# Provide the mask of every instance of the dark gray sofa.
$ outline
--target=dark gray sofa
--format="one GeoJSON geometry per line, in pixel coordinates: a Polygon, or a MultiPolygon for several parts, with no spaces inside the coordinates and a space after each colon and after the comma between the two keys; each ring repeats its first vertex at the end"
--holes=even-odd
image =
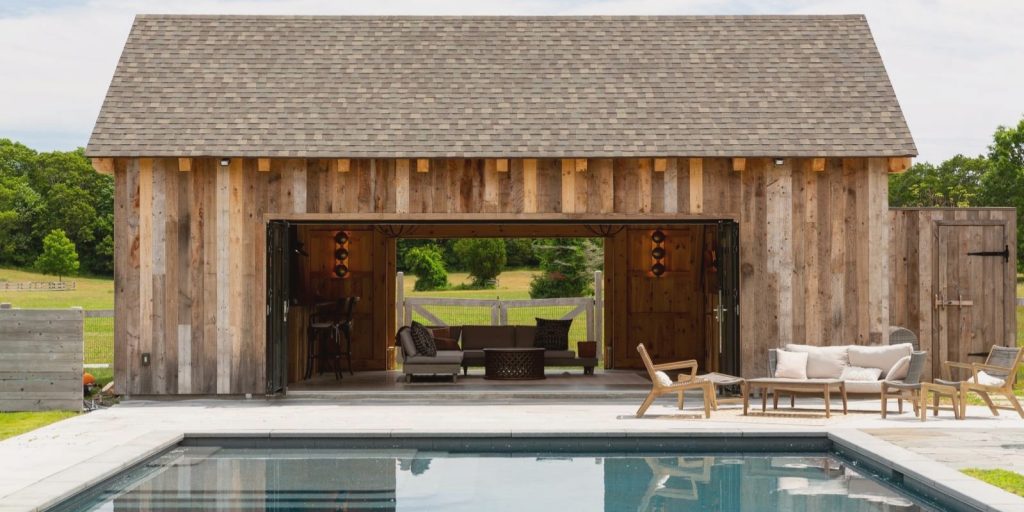
{"type": "MultiPolygon", "coordinates": [[[[464,373],[468,372],[469,367],[484,367],[484,348],[533,347],[536,327],[520,325],[506,326],[478,325],[467,325],[458,327],[453,326],[449,328],[452,338],[460,340],[463,357],[461,362],[464,373]]],[[[545,367],[566,366],[574,366],[583,367],[585,374],[593,374],[594,367],[599,363],[597,358],[583,358],[577,357],[575,352],[570,350],[559,351],[553,350],[545,350],[545,367]]]]}

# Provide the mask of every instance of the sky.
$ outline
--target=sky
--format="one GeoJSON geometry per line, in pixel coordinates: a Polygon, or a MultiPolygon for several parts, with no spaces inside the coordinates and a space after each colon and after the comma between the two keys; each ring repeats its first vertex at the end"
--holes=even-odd
{"type": "Polygon", "coordinates": [[[0,138],[11,138],[39,150],[66,150],[86,145],[135,13],[220,14],[492,14],[517,15],[642,14],[866,14],[920,154],[917,160],[937,163],[956,154],[977,155],[985,152],[997,125],[1015,125],[1024,115],[1024,0],[689,0],[501,0],[184,0],[0,0],[0,138]]]}

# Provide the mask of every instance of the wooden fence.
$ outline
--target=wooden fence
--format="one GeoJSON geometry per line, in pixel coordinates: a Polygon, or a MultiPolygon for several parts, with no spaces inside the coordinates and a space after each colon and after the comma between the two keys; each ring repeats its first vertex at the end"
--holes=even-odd
{"type": "Polygon", "coordinates": [[[506,300],[508,299],[469,299],[426,297],[404,297],[404,275],[399,271],[397,281],[398,295],[396,315],[398,326],[409,325],[416,316],[430,325],[532,325],[534,316],[548,318],[571,319],[582,318],[582,324],[575,322],[570,337],[576,334],[577,341],[584,340],[597,341],[599,349],[603,346],[603,274],[599,270],[594,277],[595,295],[590,297],[506,300]]]}
{"type": "Polygon", "coordinates": [[[81,410],[83,403],[82,381],[84,338],[84,311],[78,308],[58,310],[13,309],[0,307],[0,411],[81,410]]]}
{"type": "Polygon", "coordinates": [[[76,289],[76,281],[41,282],[14,282],[0,281],[0,291],[67,291],[76,289]]]}

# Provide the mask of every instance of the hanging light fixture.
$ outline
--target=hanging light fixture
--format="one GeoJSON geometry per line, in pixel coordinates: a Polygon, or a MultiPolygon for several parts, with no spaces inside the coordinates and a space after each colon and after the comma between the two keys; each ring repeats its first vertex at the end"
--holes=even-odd
{"type": "Polygon", "coordinates": [[[667,271],[664,261],[667,255],[667,251],[664,246],[666,239],[666,235],[660,229],[652,232],[651,237],[652,247],[651,251],[652,263],[650,270],[651,275],[655,277],[661,277],[667,271]]]}
{"type": "Polygon", "coordinates": [[[333,269],[334,275],[339,278],[347,278],[350,274],[349,263],[350,249],[349,251],[350,235],[344,231],[339,231],[334,234],[335,248],[334,255],[335,263],[333,269]]]}

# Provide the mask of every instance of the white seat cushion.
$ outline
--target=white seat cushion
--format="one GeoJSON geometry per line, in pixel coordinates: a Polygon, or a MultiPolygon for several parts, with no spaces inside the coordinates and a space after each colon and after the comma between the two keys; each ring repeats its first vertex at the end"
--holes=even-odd
{"type": "Polygon", "coordinates": [[[879,380],[882,370],[877,368],[868,368],[849,366],[843,369],[840,379],[846,381],[875,381],[879,380]]]}
{"type": "Polygon", "coordinates": [[[880,393],[882,380],[877,380],[873,381],[845,381],[845,386],[847,393],[860,394],[873,394],[880,393]]]}
{"type": "Polygon", "coordinates": [[[985,386],[1000,387],[1005,384],[1005,380],[991,375],[983,371],[978,371],[977,376],[977,383],[985,386]]]}
{"type": "Polygon", "coordinates": [[[410,365],[427,364],[435,365],[442,364],[447,364],[460,365],[463,360],[463,351],[452,351],[442,350],[437,352],[436,356],[415,355],[407,357],[405,363],[410,365]]]}
{"type": "Polygon", "coordinates": [[[777,357],[777,363],[774,376],[777,378],[785,378],[801,380],[807,379],[808,353],[804,352],[791,352],[783,350],[776,351],[777,357]]]}
{"type": "Polygon", "coordinates": [[[849,366],[847,346],[827,346],[823,347],[799,344],[788,344],[784,350],[792,352],[803,352],[808,354],[807,373],[807,378],[839,378],[844,367],[849,366]]]}
{"type": "MultiPolygon", "coordinates": [[[[879,346],[866,346],[852,345],[848,347],[849,357],[849,365],[867,368],[878,368],[887,371],[902,357],[911,355],[913,347],[910,343],[891,345],[879,346]]],[[[887,374],[881,376],[887,378],[887,374]]]]}

